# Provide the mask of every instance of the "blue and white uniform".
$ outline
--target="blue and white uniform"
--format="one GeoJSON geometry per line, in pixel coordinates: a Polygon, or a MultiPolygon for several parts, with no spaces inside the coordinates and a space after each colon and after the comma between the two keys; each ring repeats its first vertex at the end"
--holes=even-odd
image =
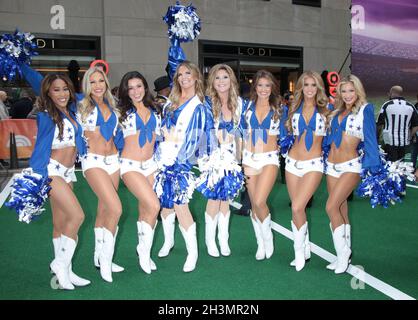
{"type": "MultiPolygon", "coordinates": [[[[77,115],[82,125],[84,131],[95,131],[98,125],[101,136],[107,141],[115,137],[120,129],[118,125],[118,117],[115,111],[110,107],[106,101],[105,102],[111,112],[111,115],[106,122],[97,104],[86,118],[82,120],[80,112],[77,115]]],[[[88,152],[81,160],[83,175],[88,169],[95,168],[100,168],[107,172],[110,175],[116,172],[120,169],[119,156],[117,153],[105,156],[88,152]]],[[[114,141],[116,146],[118,144],[114,141]]]]}
{"type": "Polygon", "coordinates": [[[362,105],[356,114],[351,112],[342,119],[340,124],[338,120],[339,113],[331,120],[331,126],[326,139],[326,146],[330,148],[333,142],[338,150],[341,144],[344,131],[346,135],[359,138],[361,141],[358,148],[360,155],[355,158],[345,162],[336,164],[330,162],[326,159],[326,174],[338,178],[345,172],[361,173],[362,168],[373,168],[377,169],[381,165],[379,153],[379,149],[376,136],[376,127],[374,117],[374,108],[372,104],[362,105]]]}
{"type": "MultiPolygon", "coordinates": [[[[145,124],[136,111],[136,107],[132,107],[128,112],[128,117],[121,123],[122,129],[121,131],[123,136],[121,143],[117,145],[119,150],[123,150],[124,144],[124,139],[129,136],[134,135],[139,131],[138,142],[139,147],[143,147],[148,143],[152,143],[155,134],[156,140],[161,134],[161,118],[155,111],[151,110],[150,118],[145,124]]],[[[120,158],[120,172],[121,178],[125,173],[133,171],[140,173],[146,177],[157,171],[158,167],[154,154],[151,158],[143,161],[137,161],[126,158],[120,158]]]]}
{"type": "Polygon", "coordinates": [[[198,96],[194,96],[183,104],[173,111],[168,108],[173,104],[169,100],[163,110],[162,125],[161,130],[162,136],[162,140],[159,144],[155,155],[160,170],[156,176],[154,188],[163,208],[171,208],[176,204],[187,204],[192,197],[193,192],[195,188],[195,175],[191,170],[193,165],[197,163],[197,159],[207,154],[207,127],[206,122],[210,116],[198,96]]]}
{"type": "MultiPolygon", "coordinates": [[[[220,113],[218,119],[214,119],[211,131],[210,144],[211,145],[210,156],[199,159],[199,167],[201,174],[197,181],[197,190],[201,192],[206,198],[214,200],[220,200],[224,201],[233,199],[237,196],[243,185],[244,181],[244,177],[241,166],[238,164],[236,139],[242,137],[243,125],[245,121],[244,114],[248,102],[238,98],[238,103],[233,120],[225,121],[220,113]],[[234,118],[239,120],[235,123],[234,118]]],[[[210,98],[206,97],[205,106],[212,115],[212,103],[210,98]]]]}
{"type": "MultiPolygon", "coordinates": [[[[261,139],[265,145],[267,142],[267,135],[276,136],[278,142],[280,135],[280,118],[274,121],[274,111],[270,109],[270,111],[260,124],[255,113],[255,104],[251,101],[245,113],[245,122],[244,139],[250,142],[252,146],[256,146],[258,140],[261,139]]],[[[278,155],[278,150],[267,152],[260,152],[254,153],[245,149],[243,151],[243,157],[242,164],[248,166],[257,170],[261,170],[265,165],[273,165],[280,166],[278,155]]]]}
{"type": "MultiPolygon", "coordinates": [[[[293,115],[291,121],[293,138],[299,141],[304,133],[306,132],[305,139],[305,147],[309,152],[313,143],[313,136],[321,136],[325,137],[327,129],[326,126],[326,117],[318,112],[316,107],[313,115],[307,124],[302,114],[303,108],[303,101],[299,107],[293,115]]],[[[322,157],[319,157],[302,161],[294,159],[287,154],[285,162],[286,163],[285,170],[299,177],[303,177],[306,173],[313,172],[324,172],[324,162],[322,157]]],[[[287,129],[284,125],[288,117],[288,108],[286,107],[282,118],[281,135],[283,138],[289,134],[287,129]]],[[[327,108],[331,108],[329,104],[327,108]]]]}
{"type": "Polygon", "coordinates": [[[76,119],[75,108],[73,103],[69,114],[71,118],[76,124],[75,126],[67,117],[64,113],[61,113],[63,118],[63,132],[62,137],[59,137],[59,130],[58,125],[55,124],[47,112],[40,112],[37,116],[37,122],[38,130],[36,142],[29,164],[33,171],[33,172],[45,177],[48,176],[59,176],[67,182],[75,181],[74,164],[72,167],[68,168],[50,157],[52,150],[62,149],[69,147],[76,147],[79,155],[83,156],[87,150],[85,141],[83,137],[82,127],[76,119]]]}

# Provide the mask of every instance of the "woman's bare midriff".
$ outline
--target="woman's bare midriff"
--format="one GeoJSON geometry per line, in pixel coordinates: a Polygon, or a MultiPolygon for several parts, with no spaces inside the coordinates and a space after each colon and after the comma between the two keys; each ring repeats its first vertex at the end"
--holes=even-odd
{"type": "Polygon", "coordinates": [[[74,165],[76,158],[77,153],[76,148],[77,147],[68,147],[60,149],[55,149],[51,151],[51,158],[57,161],[63,165],[68,168],[70,168],[74,165]]]}
{"type": "Polygon", "coordinates": [[[253,153],[264,153],[278,150],[277,139],[277,135],[267,135],[267,143],[264,143],[263,140],[259,139],[257,140],[255,145],[253,145],[251,140],[252,140],[250,135],[249,139],[246,141],[245,146],[245,150],[249,151],[253,153]]]}
{"type": "Polygon", "coordinates": [[[319,136],[313,135],[313,142],[311,147],[309,151],[307,149],[305,143],[306,132],[305,131],[299,141],[299,136],[295,136],[295,141],[290,151],[289,152],[289,156],[294,159],[301,161],[313,159],[320,157],[322,154],[322,146],[323,136],[319,136]]]}
{"type": "Polygon", "coordinates": [[[84,131],[84,134],[87,139],[88,147],[89,145],[88,152],[91,153],[106,156],[112,155],[117,153],[117,150],[115,145],[113,141],[113,137],[108,141],[106,141],[100,132],[100,128],[96,127],[95,131],[84,131]]]}
{"type": "Polygon", "coordinates": [[[342,163],[358,157],[357,147],[360,142],[360,139],[352,136],[349,136],[343,132],[342,141],[340,146],[337,150],[335,143],[332,143],[330,151],[328,158],[328,161],[332,163],[342,163]]]}
{"type": "Polygon", "coordinates": [[[136,161],[145,161],[152,158],[154,149],[155,139],[155,132],[153,135],[153,139],[149,144],[148,140],[143,147],[140,147],[138,143],[139,136],[140,130],[135,135],[131,135],[125,138],[125,142],[123,150],[120,157],[136,161]]]}

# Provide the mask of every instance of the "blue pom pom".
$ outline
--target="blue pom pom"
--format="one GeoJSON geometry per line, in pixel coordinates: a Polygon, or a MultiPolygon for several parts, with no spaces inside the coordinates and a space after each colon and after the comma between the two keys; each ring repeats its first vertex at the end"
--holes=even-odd
{"type": "Polygon", "coordinates": [[[18,30],[16,30],[14,34],[4,34],[0,40],[0,76],[4,79],[11,80],[15,78],[17,74],[22,74],[19,64],[30,64],[33,56],[38,55],[36,51],[37,47],[36,43],[33,40],[35,36],[29,33],[23,33],[18,30]]]}
{"type": "Polygon", "coordinates": [[[284,158],[285,157],[286,157],[289,151],[293,145],[295,140],[295,138],[293,135],[289,134],[285,136],[280,138],[279,144],[280,146],[280,152],[284,158]]]}
{"type": "Polygon", "coordinates": [[[196,9],[192,5],[186,6],[180,5],[178,1],[177,1],[175,6],[170,6],[166,14],[162,19],[168,24],[168,35],[170,39],[175,38],[181,42],[189,42],[194,40],[200,33],[201,28],[201,24],[200,19],[196,12],[196,9]]]}
{"type": "Polygon", "coordinates": [[[15,177],[10,198],[8,202],[4,204],[10,209],[14,209],[18,215],[19,221],[29,223],[44,211],[43,206],[48,197],[48,194],[51,188],[50,185],[51,178],[41,176],[32,172],[32,169],[27,169],[15,177]]]}
{"type": "Polygon", "coordinates": [[[240,171],[226,171],[224,176],[213,186],[209,187],[208,184],[210,177],[210,171],[207,171],[201,174],[204,176],[199,177],[200,182],[196,188],[200,192],[208,199],[225,201],[234,199],[238,194],[242,188],[244,183],[244,174],[240,171]]]}

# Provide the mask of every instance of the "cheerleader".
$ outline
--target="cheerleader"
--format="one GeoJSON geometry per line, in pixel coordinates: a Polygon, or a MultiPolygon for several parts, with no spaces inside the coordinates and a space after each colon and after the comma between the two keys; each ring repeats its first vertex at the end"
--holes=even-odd
{"type": "MultiPolygon", "coordinates": [[[[76,117],[75,94],[72,83],[66,75],[54,74],[48,74],[43,80],[39,89],[40,96],[37,103],[39,111],[37,115],[37,125],[38,129],[35,147],[29,163],[30,168],[24,170],[25,177],[32,176],[31,181],[50,178],[50,191],[49,195],[53,220],[53,244],[55,257],[49,266],[57,278],[61,289],[73,290],[77,286],[86,286],[91,282],[78,276],[72,271],[72,260],[78,241],[78,231],[84,220],[84,213],[73,191],[73,181],[76,181],[74,170],[74,165],[77,154],[83,155],[86,151],[86,145],[82,135],[82,128],[76,117]]],[[[30,223],[31,215],[19,217],[24,221],[30,223]]]]}
{"type": "Polygon", "coordinates": [[[327,146],[331,147],[326,164],[327,186],[329,195],[326,205],[326,211],[329,217],[333,241],[337,255],[337,259],[326,267],[337,274],[345,272],[348,267],[351,251],[351,227],[349,219],[347,199],[359,182],[362,169],[368,169],[372,172],[377,172],[381,166],[379,151],[376,135],[376,128],[374,114],[374,105],[367,103],[366,96],[362,83],[356,76],[351,75],[338,82],[335,109],[331,115],[331,125],[327,139],[327,146]],[[361,148],[362,156],[358,155],[361,148]]]}
{"type": "Polygon", "coordinates": [[[137,253],[139,258],[139,264],[143,271],[150,275],[151,270],[156,270],[156,264],[149,258],[160,207],[159,201],[153,189],[154,179],[154,174],[157,170],[157,164],[154,158],[154,149],[156,138],[159,134],[161,121],[159,116],[156,112],[152,96],[147,82],[143,75],[136,71],[131,71],[124,75],[119,86],[119,101],[118,106],[123,137],[117,147],[122,150],[120,160],[120,175],[125,184],[138,201],[138,210],[139,214],[137,223],[138,237],[137,253]]]}
{"type": "Polygon", "coordinates": [[[184,273],[194,271],[198,257],[198,250],[196,234],[196,225],[189,209],[188,204],[195,188],[195,174],[191,171],[193,164],[197,163],[197,158],[206,155],[205,138],[206,123],[208,115],[203,104],[204,97],[202,76],[198,68],[192,63],[188,61],[180,63],[173,77],[173,87],[167,103],[164,107],[161,133],[163,140],[159,145],[157,153],[160,170],[156,177],[155,189],[163,209],[161,213],[165,239],[164,244],[158,256],[167,256],[174,244],[174,232],[175,214],[179,221],[179,227],[185,240],[188,254],[183,269],[184,273]]]}
{"type": "Polygon", "coordinates": [[[323,80],[317,72],[306,71],[299,78],[296,85],[295,100],[289,109],[285,109],[282,121],[282,142],[290,138],[294,141],[293,145],[284,147],[283,142],[280,150],[284,154],[288,153],[285,162],[286,180],[292,208],[292,219],[291,223],[294,239],[295,260],[291,262],[291,266],[295,266],[296,270],[300,271],[305,265],[305,260],[310,259],[310,248],[306,208],[307,204],[320,184],[324,170],[324,165],[322,157],[322,145],[323,139],[326,134],[326,129],[328,110],[328,99],[325,93],[323,80]]]}
{"type": "Polygon", "coordinates": [[[280,98],[278,92],[278,86],[277,82],[272,74],[265,70],[259,70],[254,76],[252,86],[250,92],[250,103],[245,113],[246,125],[245,141],[242,161],[244,172],[247,177],[246,184],[252,208],[251,219],[255,232],[258,248],[255,256],[257,260],[269,259],[272,255],[274,250],[273,234],[271,228],[271,216],[270,211],[267,205],[267,199],[274,185],[278,172],[279,165],[278,150],[278,139],[280,131],[280,98]]]}
{"type": "Polygon", "coordinates": [[[233,200],[238,194],[243,184],[243,174],[237,160],[238,154],[241,148],[241,133],[243,109],[243,101],[238,95],[238,87],[237,80],[233,71],[228,65],[219,64],[212,67],[209,73],[207,91],[206,104],[214,118],[214,128],[211,135],[216,143],[211,142],[210,145],[214,145],[211,155],[199,163],[199,167],[202,173],[198,180],[197,188],[208,200],[205,215],[205,241],[209,256],[219,257],[219,252],[215,240],[216,230],[218,227],[218,239],[222,256],[229,256],[231,252],[228,242],[229,236],[229,221],[230,217],[229,200],[233,200]]]}

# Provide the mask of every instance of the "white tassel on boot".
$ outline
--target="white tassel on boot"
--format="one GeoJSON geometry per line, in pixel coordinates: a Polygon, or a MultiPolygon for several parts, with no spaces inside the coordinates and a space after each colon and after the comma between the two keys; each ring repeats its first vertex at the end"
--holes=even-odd
{"type": "MultiPolygon", "coordinates": [[[[311,249],[309,237],[309,231],[308,222],[306,222],[307,226],[306,232],[305,243],[305,247],[304,251],[305,257],[305,262],[310,260],[311,256],[311,249]]],[[[290,266],[296,267],[296,263],[294,259],[290,264],[290,266]]]]}
{"type": "Polygon", "coordinates": [[[257,217],[257,219],[261,230],[264,243],[264,246],[266,259],[269,259],[272,255],[274,251],[274,243],[273,234],[271,228],[271,216],[269,213],[262,223],[257,217]]]}
{"type": "Polygon", "coordinates": [[[299,271],[303,269],[305,265],[305,241],[307,230],[307,222],[304,223],[299,230],[297,228],[293,222],[294,221],[291,221],[291,225],[293,233],[294,239],[295,265],[296,271],[299,271]]]}
{"type": "Polygon", "coordinates": [[[185,240],[187,251],[188,253],[186,261],[183,267],[183,271],[186,272],[190,272],[194,270],[195,269],[198,257],[198,250],[196,232],[196,223],[194,223],[188,228],[187,232],[179,223],[179,227],[182,234],[185,240]]]}
{"type": "MultiPolygon", "coordinates": [[[[101,268],[100,267],[99,260],[99,256],[103,246],[103,227],[96,227],[95,229],[94,227],[95,239],[94,264],[97,269],[101,268]]],[[[124,268],[112,262],[112,272],[118,273],[124,271],[124,268]]],[[[117,227],[115,235],[115,239],[116,238],[119,228],[117,227]]]]}
{"type": "Polygon", "coordinates": [[[51,262],[50,266],[51,270],[56,276],[59,284],[61,288],[68,290],[74,290],[75,288],[70,279],[69,270],[71,262],[76,246],[76,241],[62,234],[61,238],[60,247],[56,255],[55,259],[51,262]]]}
{"type": "Polygon", "coordinates": [[[349,264],[349,260],[351,255],[351,250],[348,245],[346,241],[346,237],[345,235],[346,231],[345,224],[342,224],[334,230],[333,235],[332,233],[334,245],[337,255],[337,264],[336,268],[334,272],[338,274],[344,273],[347,269],[349,264]]]}
{"type": "Polygon", "coordinates": [[[174,244],[175,221],[176,216],[175,212],[171,212],[165,219],[162,215],[161,217],[162,225],[163,225],[164,237],[164,243],[158,254],[159,257],[164,257],[168,256],[169,252],[173,248],[174,244]]]}
{"type": "MultiPolygon", "coordinates": [[[[69,267],[69,276],[71,283],[75,286],[77,286],[81,287],[89,285],[91,283],[89,280],[82,278],[75,274],[72,270],[72,262],[69,267]]],[[[54,238],[53,239],[54,254],[56,258],[60,248],[61,239],[61,235],[60,237],[54,238]]],[[[78,242],[77,240],[76,244],[77,246],[77,242],[78,242]]]]}
{"type": "Polygon", "coordinates": [[[113,282],[112,275],[112,262],[114,251],[115,239],[111,231],[110,231],[103,227],[103,246],[99,256],[100,272],[103,279],[108,282],[113,282]]]}
{"type": "MultiPolygon", "coordinates": [[[[351,250],[351,225],[349,224],[345,224],[345,237],[347,245],[351,250]]],[[[325,267],[330,270],[335,270],[337,266],[337,259],[336,259],[325,267]]],[[[329,224],[331,232],[331,233],[333,232],[331,223],[329,224]]],[[[349,263],[351,263],[351,257],[349,260],[349,263]]]]}
{"type": "Polygon", "coordinates": [[[257,244],[257,251],[255,256],[256,258],[256,260],[261,260],[265,259],[265,254],[266,256],[264,245],[264,241],[262,236],[261,227],[257,220],[253,218],[253,213],[251,211],[250,215],[250,218],[253,226],[256,238],[257,244]]]}
{"type": "MultiPolygon", "coordinates": [[[[149,224],[144,221],[137,221],[138,235],[138,239],[137,252],[140,266],[145,273],[150,274],[153,269],[150,256],[151,248],[153,243],[154,233],[158,222],[157,220],[153,229],[149,224]]],[[[157,270],[154,263],[155,270],[157,270]]]]}
{"type": "Polygon", "coordinates": [[[232,253],[231,252],[228,242],[229,238],[229,229],[230,211],[228,211],[225,215],[221,212],[218,213],[218,238],[220,249],[222,256],[228,256],[232,253]]]}
{"type": "Polygon", "coordinates": [[[218,257],[220,256],[216,243],[215,239],[216,235],[216,229],[217,227],[219,214],[216,214],[213,218],[205,212],[205,241],[207,248],[208,254],[213,257],[218,257]]]}

